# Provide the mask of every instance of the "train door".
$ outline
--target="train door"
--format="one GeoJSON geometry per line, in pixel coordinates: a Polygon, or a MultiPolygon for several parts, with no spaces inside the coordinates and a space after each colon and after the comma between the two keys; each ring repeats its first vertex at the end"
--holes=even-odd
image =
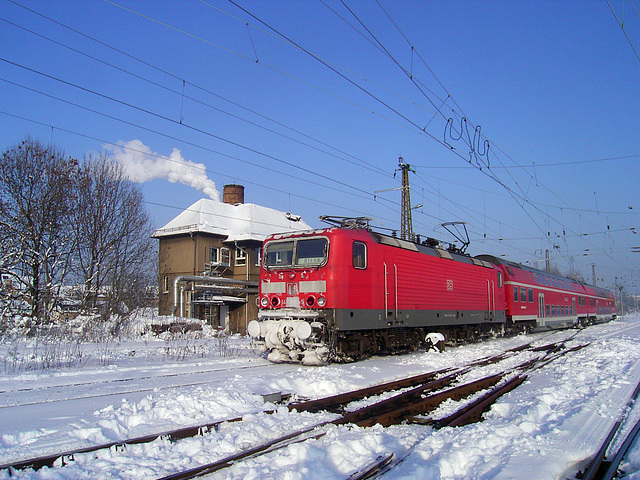
{"type": "Polygon", "coordinates": [[[397,286],[398,271],[394,257],[386,252],[384,260],[384,301],[387,324],[390,325],[398,318],[398,284],[397,286]]]}
{"type": "Polygon", "coordinates": [[[492,320],[495,315],[495,283],[491,280],[487,280],[487,289],[488,311],[488,321],[492,320]]]}
{"type": "Polygon", "coordinates": [[[539,293],[539,311],[538,313],[539,323],[543,325],[544,324],[545,310],[544,293],[539,293]]]}

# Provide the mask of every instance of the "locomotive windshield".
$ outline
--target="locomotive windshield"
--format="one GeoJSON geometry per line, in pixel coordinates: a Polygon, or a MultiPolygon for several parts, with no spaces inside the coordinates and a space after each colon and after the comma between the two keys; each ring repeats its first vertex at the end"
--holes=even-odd
{"type": "Polygon", "coordinates": [[[304,238],[293,240],[267,243],[265,247],[264,260],[265,267],[296,267],[319,266],[324,264],[327,260],[328,248],[328,239],[324,237],[317,237],[313,238],[304,238]]]}

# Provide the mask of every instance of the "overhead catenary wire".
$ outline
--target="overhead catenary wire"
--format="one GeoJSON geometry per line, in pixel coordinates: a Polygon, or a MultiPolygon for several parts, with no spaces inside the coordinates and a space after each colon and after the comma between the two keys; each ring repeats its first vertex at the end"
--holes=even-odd
{"type": "Polygon", "coordinates": [[[628,34],[624,26],[624,22],[621,21],[612,6],[609,0],[606,1],[617,22],[621,28],[623,32],[637,59],[640,61],[640,54],[628,34]]]}
{"type": "MultiPolygon", "coordinates": [[[[232,0],[230,2],[274,32],[286,41],[321,63],[340,76],[345,79],[376,100],[389,108],[394,112],[399,113],[376,96],[353,81],[327,62],[295,42],[279,31],[245,9],[232,0]]],[[[541,232],[545,231],[524,207],[525,203],[530,205],[541,214],[544,215],[544,212],[529,200],[526,194],[523,195],[522,188],[520,194],[517,193],[494,175],[485,169],[480,168],[480,171],[501,185],[512,197],[530,219],[538,228],[541,232]],[[519,199],[521,203],[517,202],[519,199]]],[[[127,8],[121,7],[130,12],[139,15],[144,18],[154,21],[163,25],[169,25],[156,20],[148,16],[127,8]]],[[[411,125],[420,128],[417,124],[400,114],[401,117],[408,120],[411,125]]],[[[435,140],[442,144],[445,144],[427,132],[421,129],[435,140]]],[[[115,2],[105,0],[106,2],[119,7],[115,2]]],[[[464,158],[459,153],[453,152],[461,158],[464,158]]],[[[519,187],[517,180],[515,184],[519,187]]],[[[461,129],[460,136],[463,133],[461,129]]],[[[202,3],[208,4],[206,1],[202,3]]],[[[175,30],[181,31],[179,28],[175,30]]]]}
{"type": "MultiPolygon", "coordinates": [[[[443,84],[416,50],[411,42],[391,16],[378,0],[375,0],[381,9],[411,48],[412,60],[415,53],[433,76],[441,87],[448,94],[447,98],[451,98],[459,110],[463,113],[461,127],[459,134],[459,139],[463,136],[466,123],[465,120],[467,117],[443,84]]],[[[377,38],[364,24],[350,8],[346,4],[344,0],[341,0],[342,3],[375,40],[378,45],[383,49],[385,54],[407,75],[410,77],[412,82],[418,86],[413,76],[412,69],[410,73],[400,64],[382,44],[377,38]]],[[[475,131],[479,134],[479,127],[475,127],[475,131]]],[[[418,87],[421,93],[426,96],[423,90],[418,87]]],[[[523,169],[524,168],[516,163],[517,168],[523,169]]],[[[503,164],[497,167],[505,168],[507,167],[503,164]]],[[[468,137],[466,143],[470,143],[471,139],[468,137]]],[[[534,178],[529,174],[528,174],[529,178],[534,178]]],[[[523,198],[527,198],[526,192],[523,198]]],[[[547,189],[550,193],[554,193],[548,189],[547,189]]],[[[518,182],[514,180],[517,186],[518,182]]]]}
{"type": "MultiPolygon", "coordinates": [[[[417,55],[418,55],[417,51],[416,54],[417,55]]],[[[497,167],[497,166],[496,165],[496,167],[497,167]]]]}
{"type": "MultiPolygon", "coordinates": [[[[369,96],[404,119],[412,126],[423,132],[441,144],[446,146],[446,143],[438,139],[428,132],[422,129],[419,125],[361,86],[319,57],[306,49],[291,39],[281,32],[250,12],[233,0],[228,0],[233,4],[246,13],[279,35],[288,42],[300,49],[302,51],[316,60],[369,96]]],[[[502,186],[515,200],[520,199],[522,202],[520,206],[532,222],[540,231],[544,231],[542,227],[524,207],[525,202],[540,212],[544,213],[527,199],[527,197],[517,193],[494,175],[481,168],[480,172],[492,179],[502,186]]],[[[459,153],[452,150],[454,154],[464,159],[464,157],[459,153]]]]}

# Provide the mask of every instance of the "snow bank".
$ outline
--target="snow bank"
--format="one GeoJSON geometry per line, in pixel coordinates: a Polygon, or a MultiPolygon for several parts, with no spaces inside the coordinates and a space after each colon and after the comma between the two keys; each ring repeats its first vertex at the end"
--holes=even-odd
{"type": "MultiPolygon", "coordinates": [[[[533,371],[523,385],[506,395],[486,413],[483,422],[462,427],[435,429],[417,425],[362,428],[347,425],[331,426],[319,440],[310,440],[240,463],[206,477],[221,479],[260,479],[264,478],[325,480],[342,479],[379,456],[390,452],[405,460],[384,477],[392,479],[506,479],[519,478],[554,479],[574,476],[598,447],[640,379],[640,316],[630,316],[622,320],[581,330],[570,345],[590,343],[586,348],[565,356],[541,370],[533,371]]],[[[316,414],[292,412],[272,404],[263,404],[261,394],[280,391],[298,398],[318,398],[406,376],[463,364],[532,341],[540,345],[571,336],[575,330],[495,340],[448,350],[442,354],[418,352],[409,355],[374,358],[353,364],[312,367],[270,364],[258,357],[239,359],[205,358],[187,365],[176,363],[161,364],[165,373],[174,373],[186,381],[189,370],[206,372],[192,377],[193,385],[161,388],[166,379],[156,381],[159,389],[128,395],[69,422],[64,418],[49,422],[46,428],[30,428],[18,419],[3,422],[0,438],[0,462],[46,451],[63,438],[71,438],[75,444],[92,444],[155,432],[159,430],[243,416],[246,422],[223,424],[219,431],[171,444],[165,440],[129,447],[120,452],[101,452],[99,461],[79,458],[70,467],[18,473],[15,478],[154,478],[217,459],[272,438],[335,418],[331,413],[316,414]],[[263,411],[276,408],[274,415],[263,411]]],[[[625,465],[632,478],[639,478],[640,455],[636,450],[625,465]]],[[[489,366],[475,376],[489,375],[509,362],[520,363],[533,354],[525,353],[498,366],[489,366]]],[[[434,415],[446,415],[451,405],[440,408],[434,415]]],[[[151,365],[141,361],[139,369],[151,372],[151,365]]]]}

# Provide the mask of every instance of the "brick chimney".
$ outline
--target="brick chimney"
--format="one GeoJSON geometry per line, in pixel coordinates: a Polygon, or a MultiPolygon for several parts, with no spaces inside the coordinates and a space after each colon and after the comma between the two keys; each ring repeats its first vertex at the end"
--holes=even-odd
{"type": "Polygon", "coordinates": [[[231,204],[235,205],[244,203],[244,186],[235,184],[229,184],[223,186],[223,203],[231,204]]]}

